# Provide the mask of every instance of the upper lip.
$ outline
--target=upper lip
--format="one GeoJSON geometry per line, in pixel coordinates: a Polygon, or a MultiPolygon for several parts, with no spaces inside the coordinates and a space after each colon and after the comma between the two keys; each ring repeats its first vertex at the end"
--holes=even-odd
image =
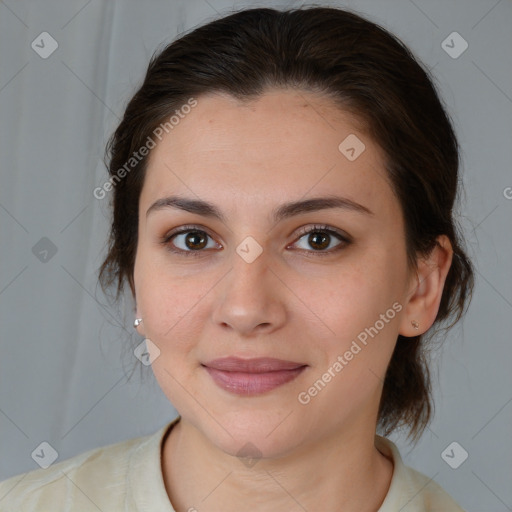
{"type": "Polygon", "coordinates": [[[227,357],[216,359],[203,364],[203,365],[213,369],[225,371],[252,373],[260,373],[285,370],[291,370],[306,366],[305,364],[296,362],[266,357],[259,358],[245,359],[234,357],[227,357]]]}

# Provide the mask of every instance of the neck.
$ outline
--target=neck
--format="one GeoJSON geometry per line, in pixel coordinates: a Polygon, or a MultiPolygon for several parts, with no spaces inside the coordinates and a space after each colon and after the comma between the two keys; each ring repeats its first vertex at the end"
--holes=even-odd
{"type": "Polygon", "coordinates": [[[231,512],[247,509],[248,503],[252,512],[268,511],[270,503],[273,510],[279,509],[304,512],[313,510],[355,512],[377,512],[388,491],[393,471],[393,463],[376,449],[374,443],[375,432],[361,432],[345,435],[338,433],[309,445],[303,445],[284,457],[269,459],[259,459],[250,464],[217,448],[194,426],[181,418],[164,441],[162,468],[166,489],[176,512],[198,511],[205,512],[216,511],[231,512]]]}

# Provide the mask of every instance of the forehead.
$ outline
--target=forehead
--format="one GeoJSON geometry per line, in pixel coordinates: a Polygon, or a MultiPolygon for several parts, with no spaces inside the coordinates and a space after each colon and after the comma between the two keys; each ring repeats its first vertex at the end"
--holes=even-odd
{"type": "Polygon", "coordinates": [[[197,105],[179,119],[151,152],[140,203],[157,199],[163,195],[181,193],[188,196],[195,196],[229,206],[233,202],[248,200],[274,205],[291,198],[297,199],[305,196],[338,193],[362,203],[394,201],[386,176],[382,154],[379,148],[362,129],[357,119],[335,106],[330,99],[308,92],[289,90],[272,90],[249,102],[242,102],[231,96],[218,93],[196,97],[197,105]]]}

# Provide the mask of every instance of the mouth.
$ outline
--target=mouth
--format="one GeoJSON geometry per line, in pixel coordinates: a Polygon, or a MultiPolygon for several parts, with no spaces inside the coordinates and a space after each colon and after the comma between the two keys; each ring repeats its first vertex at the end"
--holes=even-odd
{"type": "Polygon", "coordinates": [[[301,363],[272,358],[266,358],[244,359],[232,357],[228,357],[211,361],[202,365],[217,386],[224,390],[234,394],[248,396],[262,394],[272,390],[294,380],[305,370],[308,365],[301,363]]]}

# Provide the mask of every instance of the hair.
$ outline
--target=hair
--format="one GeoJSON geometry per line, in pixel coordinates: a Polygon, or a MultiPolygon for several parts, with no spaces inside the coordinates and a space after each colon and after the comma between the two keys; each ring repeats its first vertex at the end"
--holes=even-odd
{"type": "MultiPolygon", "coordinates": [[[[463,249],[463,242],[453,211],[459,184],[459,146],[452,126],[429,72],[399,39],[380,26],[352,12],[329,7],[309,7],[282,11],[266,8],[242,10],[210,22],[182,36],[151,57],[143,83],[128,103],[123,118],[107,144],[106,159],[110,180],[117,178],[112,200],[113,213],[107,255],[99,270],[99,281],[104,292],[116,284],[116,301],[127,281],[135,298],[133,275],[138,233],[138,206],[149,155],[142,157],[120,181],[119,172],[163,122],[190,100],[207,93],[224,92],[242,101],[255,100],[270,89],[286,88],[323,94],[342,110],[355,115],[371,138],[382,149],[388,179],[403,211],[408,267],[415,270],[419,256],[427,256],[436,245],[438,235],[447,235],[453,249],[453,258],[445,283],[434,327],[451,319],[450,329],[462,316],[470,303],[474,282],[473,266],[463,249]]],[[[377,425],[387,435],[399,427],[406,427],[409,436],[418,440],[434,414],[425,334],[406,338],[399,335],[384,380],[377,425]]]]}

